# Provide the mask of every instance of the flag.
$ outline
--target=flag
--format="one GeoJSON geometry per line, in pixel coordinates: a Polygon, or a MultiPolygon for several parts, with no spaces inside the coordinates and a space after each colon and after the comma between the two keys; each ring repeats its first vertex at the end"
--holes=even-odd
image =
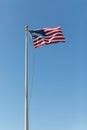
{"type": "Polygon", "coordinates": [[[60,42],[65,42],[65,39],[63,34],[62,31],[61,27],[56,27],[52,28],[46,28],[35,30],[29,30],[30,33],[33,41],[34,47],[37,48],[44,45],[52,44],[60,42]]]}

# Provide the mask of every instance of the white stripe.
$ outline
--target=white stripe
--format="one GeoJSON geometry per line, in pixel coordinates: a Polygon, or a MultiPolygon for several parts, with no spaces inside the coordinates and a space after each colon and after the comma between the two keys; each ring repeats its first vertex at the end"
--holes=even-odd
{"type": "Polygon", "coordinates": [[[33,41],[35,45],[36,44],[41,43],[41,42],[45,42],[45,43],[49,41],[50,42],[55,38],[56,38],[56,41],[60,41],[61,40],[57,38],[61,38],[66,39],[62,36],[60,37],[56,36],[56,37],[51,37],[50,39],[46,38],[48,39],[44,38],[46,39],[41,39],[37,41],[33,41]]]}
{"type": "Polygon", "coordinates": [[[64,38],[64,36],[52,36],[54,37],[50,36],[46,36],[45,39],[46,39],[50,38],[48,39],[55,38],[64,38]]]}
{"type": "MultiPolygon", "coordinates": [[[[47,38],[56,37],[60,38],[58,37],[64,37],[62,33],[58,33],[54,34],[53,34],[49,36],[40,36],[32,40],[35,41],[39,39],[40,38],[44,39],[43,40],[47,38]],[[56,34],[62,34],[62,36],[55,36],[56,34]]],[[[41,40],[39,40],[39,41],[40,41],[41,40]]]]}
{"type": "Polygon", "coordinates": [[[45,31],[46,35],[51,35],[52,34],[53,36],[53,32],[55,34],[62,34],[62,30],[61,32],[55,31],[57,32],[53,31],[49,31],[51,32],[46,32],[45,31]]]}
{"type": "Polygon", "coordinates": [[[36,44],[38,45],[34,44],[34,47],[38,47],[44,45],[46,42],[43,41],[43,42],[36,44]]]}
{"type": "Polygon", "coordinates": [[[60,41],[56,40],[52,40],[51,42],[47,41],[49,42],[44,42],[44,41],[37,44],[38,45],[34,44],[34,47],[38,47],[43,45],[47,43],[48,44],[60,42],[65,42],[65,40],[63,39],[59,40],[60,41]]]}
{"type": "Polygon", "coordinates": [[[57,30],[62,28],[61,27],[56,27],[52,28],[42,28],[47,31],[52,30],[56,30],[57,28],[57,30]]]}

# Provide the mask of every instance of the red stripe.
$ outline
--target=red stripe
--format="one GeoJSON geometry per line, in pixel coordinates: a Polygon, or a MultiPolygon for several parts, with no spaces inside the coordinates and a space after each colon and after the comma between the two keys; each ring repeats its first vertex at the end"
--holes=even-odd
{"type": "Polygon", "coordinates": [[[45,33],[56,32],[62,32],[62,30],[54,30],[48,31],[44,30],[45,33]]]}
{"type": "Polygon", "coordinates": [[[50,40],[46,43],[57,42],[59,42],[64,41],[65,43],[65,39],[63,38],[54,38],[50,40]]]}
{"type": "Polygon", "coordinates": [[[50,39],[46,40],[42,40],[37,42],[38,43],[34,42],[34,46],[41,44],[49,43],[47,44],[49,44],[53,42],[61,42],[61,41],[65,42],[65,38],[51,38],[53,39],[48,40],[50,39]]]}
{"type": "Polygon", "coordinates": [[[44,45],[46,43],[44,42],[45,43],[35,44],[34,43],[34,47],[37,48],[44,45]]]}
{"type": "Polygon", "coordinates": [[[44,37],[40,38],[42,37],[39,38],[39,37],[35,40],[32,41],[34,42],[38,42],[42,41],[49,40],[52,38],[64,38],[63,34],[58,35],[57,33],[55,36],[50,36],[44,37]]]}
{"type": "Polygon", "coordinates": [[[47,39],[44,38],[40,38],[36,40],[33,40],[34,44],[36,42],[46,41],[47,39]]]}
{"type": "Polygon", "coordinates": [[[47,37],[48,36],[56,34],[62,34],[62,32],[52,32],[48,33],[45,33],[47,37]]]}
{"type": "MultiPolygon", "coordinates": [[[[58,40],[57,42],[53,41],[49,43],[39,44],[41,43],[37,44],[34,44],[34,47],[37,48],[44,45],[44,44],[49,45],[50,44],[54,44],[58,43],[58,40]]],[[[62,38],[59,42],[61,41],[61,42],[65,42],[64,38],[63,40],[62,38]]]]}
{"type": "Polygon", "coordinates": [[[41,44],[42,42],[47,43],[49,41],[47,40],[43,40],[35,42],[34,41],[34,45],[41,44]]]}
{"type": "Polygon", "coordinates": [[[58,34],[59,33],[54,33],[54,34],[46,36],[39,37],[33,40],[33,41],[37,42],[36,41],[43,39],[43,40],[48,39],[52,37],[59,36],[57,37],[61,36],[65,37],[64,36],[62,33],[58,34]]]}
{"type": "Polygon", "coordinates": [[[46,35],[47,37],[51,37],[60,36],[64,36],[62,33],[58,34],[60,33],[55,33],[51,35],[46,35]]]}
{"type": "Polygon", "coordinates": [[[57,27],[53,28],[44,28],[45,31],[57,30],[61,30],[61,27],[57,27]]]}
{"type": "Polygon", "coordinates": [[[58,41],[59,42],[62,38],[65,42],[65,38],[63,37],[53,37],[49,39],[43,39],[45,40],[41,39],[36,41],[32,41],[35,43],[33,44],[39,44],[43,42],[48,43],[49,43],[54,40],[58,41]]]}

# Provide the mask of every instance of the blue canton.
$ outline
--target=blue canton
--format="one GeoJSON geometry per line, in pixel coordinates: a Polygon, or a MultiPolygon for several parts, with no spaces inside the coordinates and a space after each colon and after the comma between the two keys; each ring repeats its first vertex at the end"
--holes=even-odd
{"type": "Polygon", "coordinates": [[[35,39],[40,36],[46,36],[44,30],[34,30],[36,31],[30,30],[30,32],[32,36],[33,39],[35,39]]]}

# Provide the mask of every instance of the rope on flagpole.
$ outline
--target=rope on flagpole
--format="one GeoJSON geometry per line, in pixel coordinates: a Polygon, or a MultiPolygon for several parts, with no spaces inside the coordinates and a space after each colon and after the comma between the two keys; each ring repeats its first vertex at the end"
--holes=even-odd
{"type": "Polygon", "coordinates": [[[33,61],[32,66],[32,74],[31,83],[30,87],[31,85],[30,91],[29,104],[30,107],[30,104],[32,97],[34,85],[35,72],[36,59],[34,58],[36,58],[35,55],[35,49],[33,47],[32,51],[33,49],[32,53],[33,51],[33,59],[32,63],[33,61]]]}

